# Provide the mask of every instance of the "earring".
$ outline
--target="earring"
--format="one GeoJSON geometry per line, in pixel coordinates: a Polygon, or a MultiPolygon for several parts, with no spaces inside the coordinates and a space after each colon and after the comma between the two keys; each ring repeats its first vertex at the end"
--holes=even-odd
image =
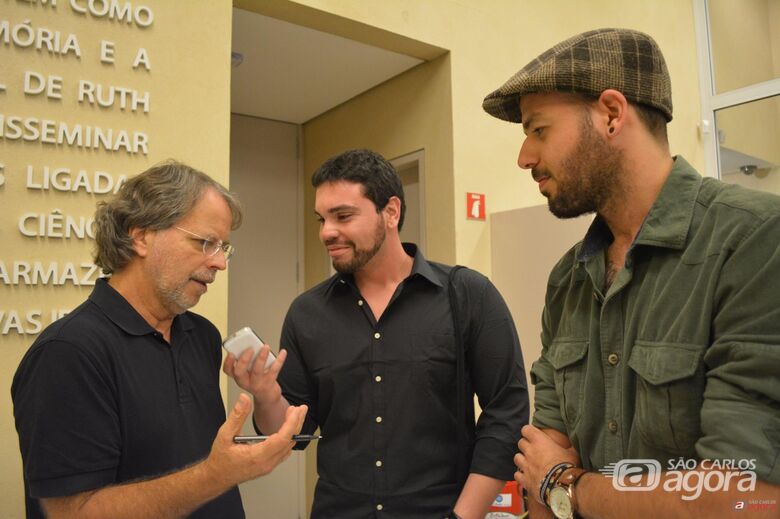
{"type": "Polygon", "coordinates": [[[611,126],[610,126],[608,130],[608,133],[613,134],[615,130],[615,128],[611,126]]]}

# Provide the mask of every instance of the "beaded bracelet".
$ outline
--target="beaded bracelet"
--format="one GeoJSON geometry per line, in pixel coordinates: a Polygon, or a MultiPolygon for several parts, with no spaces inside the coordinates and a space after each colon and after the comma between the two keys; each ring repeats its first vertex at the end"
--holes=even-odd
{"type": "Polygon", "coordinates": [[[549,470],[540,486],[540,496],[541,502],[547,505],[547,500],[546,498],[549,486],[554,477],[558,476],[562,471],[575,465],[567,462],[562,462],[555,465],[549,470]]]}

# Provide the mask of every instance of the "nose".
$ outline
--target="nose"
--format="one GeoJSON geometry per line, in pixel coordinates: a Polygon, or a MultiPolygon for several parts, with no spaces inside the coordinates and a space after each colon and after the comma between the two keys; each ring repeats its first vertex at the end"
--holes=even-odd
{"type": "Polygon", "coordinates": [[[319,236],[322,243],[326,243],[338,237],[338,231],[336,226],[331,223],[326,219],[320,224],[319,236]]]}
{"type": "Polygon", "coordinates": [[[522,169],[531,169],[537,165],[538,161],[538,155],[534,149],[530,139],[526,138],[523,142],[521,146],[517,161],[518,166],[522,169]]]}
{"type": "Polygon", "coordinates": [[[208,261],[207,264],[208,268],[222,271],[227,268],[227,261],[223,252],[220,251],[212,256],[208,257],[208,261]]]}

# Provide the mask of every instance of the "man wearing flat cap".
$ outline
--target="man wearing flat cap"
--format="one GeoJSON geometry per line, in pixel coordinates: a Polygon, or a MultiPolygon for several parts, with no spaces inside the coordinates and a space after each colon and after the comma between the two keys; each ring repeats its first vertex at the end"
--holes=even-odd
{"type": "Polygon", "coordinates": [[[536,390],[533,423],[522,428],[515,478],[528,489],[531,517],[724,517],[751,509],[750,517],[777,517],[780,494],[780,255],[780,197],[701,177],[681,156],[671,156],[665,128],[673,113],[669,74],[657,43],[646,34],[626,29],[600,29],[579,34],[544,52],[484,99],[483,108],[497,118],[522,124],[525,135],[517,165],[531,171],[553,214],[563,219],[596,212],[596,216],[584,238],[567,252],[550,272],[543,316],[542,353],[530,372],[536,390]]]}

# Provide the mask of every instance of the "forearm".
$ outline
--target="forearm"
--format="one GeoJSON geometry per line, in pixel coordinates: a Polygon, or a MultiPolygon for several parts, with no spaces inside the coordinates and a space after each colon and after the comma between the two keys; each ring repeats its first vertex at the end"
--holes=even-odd
{"type": "Polygon", "coordinates": [[[187,516],[204,504],[224,493],[237,483],[220,477],[209,469],[208,463],[204,461],[172,474],[149,480],[113,486],[68,497],[43,499],[42,504],[49,519],[177,519],[187,516]]]}
{"type": "Polygon", "coordinates": [[[667,485],[676,487],[676,481],[669,481],[669,473],[664,474],[658,487],[650,491],[622,491],[615,489],[611,479],[595,473],[584,474],[578,482],[575,490],[578,502],[579,515],[587,519],[615,519],[627,517],[662,517],[670,519],[696,517],[744,517],[744,510],[735,510],[735,502],[742,501],[748,504],[752,501],[774,502],[774,507],[769,507],[749,509],[751,519],[777,518],[777,504],[780,499],[780,486],[758,481],[753,491],[741,491],[736,480],[731,481],[729,488],[710,491],[704,489],[696,499],[682,499],[683,494],[689,497],[693,495],[691,491],[666,490],[667,485]]]}
{"type": "Polygon", "coordinates": [[[254,422],[259,430],[264,434],[272,434],[278,431],[285,419],[287,409],[291,406],[289,403],[281,394],[278,399],[269,403],[262,403],[256,399],[254,402],[254,422]]]}
{"type": "Polygon", "coordinates": [[[487,513],[490,506],[506,482],[480,474],[470,473],[464,487],[456,503],[455,510],[458,516],[464,519],[483,519],[487,513]]]}

